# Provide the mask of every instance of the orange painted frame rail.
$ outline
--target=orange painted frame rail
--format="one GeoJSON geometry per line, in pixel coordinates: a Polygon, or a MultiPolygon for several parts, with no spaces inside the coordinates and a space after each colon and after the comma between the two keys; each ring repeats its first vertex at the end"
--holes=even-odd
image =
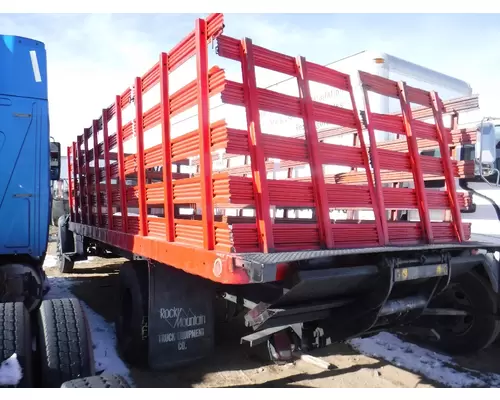
{"type": "Polygon", "coordinates": [[[349,76],[299,57],[291,57],[254,45],[250,39],[239,40],[223,35],[223,14],[213,14],[205,19],[197,19],[194,30],[170,52],[161,54],[157,63],[144,76],[135,78],[134,85],[116,98],[68,149],[71,228],[76,233],[212,280],[227,283],[248,283],[249,277],[234,261],[241,253],[301,251],[460,242],[470,236],[470,226],[461,222],[460,213],[466,202],[464,197],[456,194],[450,183],[459,174],[457,165],[448,158],[430,160],[415,153],[418,140],[436,140],[443,151],[449,143],[449,133],[440,122],[427,126],[413,118],[407,105],[415,97],[430,109],[436,119],[440,119],[442,104],[438,95],[399,85],[401,92],[387,92],[388,88],[396,90],[398,83],[361,74],[365,90],[374,90],[401,99],[403,117],[370,114],[367,100],[369,144],[365,138],[349,76]],[[282,114],[302,119],[304,126],[304,137],[286,137],[261,131],[260,111],[282,114]],[[255,67],[287,74],[297,80],[299,98],[257,87],[255,67]],[[236,129],[227,125],[225,120],[211,121],[210,97],[219,96],[225,105],[245,108],[247,129],[236,129]],[[352,105],[350,110],[311,100],[309,82],[315,82],[342,90],[349,95],[352,105]],[[316,126],[317,121],[354,131],[358,139],[351,146],[321,142],[316,126]],[[216,39],[218,56],[239,63],[242,71],[242,83],[226,79],[224,69],[208,66],[208,44],[216,39]],[[284,166],[310,164],[311,177],[270,179],[268,158],[279,158],[284,166]],[[172,138],[171,119],[194,106],[197,110],[199,128],[172,138]],[[174,92],[170,91],[172,72],[194,56],[196,63],[196,79],[174,92]],[[215,172],[213,168],[214,152],[223,150],[228,155],[238,155],[250,159],[249,168],[244,171],[237,167],[215,172]],[[393,149],[375,143],[372,133],[378,123],[386,130],[396,130],[407,138],[393,149]],[[384,187],[385,174],[407,174],[417,182],[417,189],[384,187]],[[338,209],[373,211],[373,219],[359,221],[351,219],[334,221],[330,211],[338,209]],[[419,209],[421,221],[388,221],[386,211],[396,209],[419,209]],[[272,207],[315,210],[312,218],[288,218],[271,215],[272,207]],[[421,173],[447,180],[447,190],[440,191],[422,188],[421,173]],[[160,91],[160,103],[145,111],[143,96],[158,84],[160,91]],[[429,222],[429,209],[452,210],[453,221],[429,222]],[[330,164],[351,168],[343,181],[325,174],[324,168],[330,164]],[[215,209],[236,209],[255,209],[255,216],[216,215],[215,209]],[[161,129],[161,144],[145,148],[145,138],[155,126],[161,129]],[[182,172],[189,158],[199,156],[197,172],[182,172]],[[135,138],[136,154],[124,154],[124,142],[135,138]],[[124,124],[123,111],[131,106],[135,109],[132,121],[124,124]],[[136,216],[129,208],[139,209],[136,216]],[[102,131],[102,142],[97,138],[102,131]]]}

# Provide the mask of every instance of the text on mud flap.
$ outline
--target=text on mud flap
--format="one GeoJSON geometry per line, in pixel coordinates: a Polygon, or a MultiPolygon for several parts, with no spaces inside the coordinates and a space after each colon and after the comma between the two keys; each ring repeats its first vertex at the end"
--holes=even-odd
{"type": "Polygon", "coordinates": [[[184,328],[194,328],[184,331],[163,333],[158,335],[158,342],[161,344],[176,342],[178,342],[178,351],[187,350],[187,345],[186,340],[198,338],[204,336],[204,328],[196,328],[206,323],[206,316],[203,314],[195,314],[191,309],[185,310],[181,307],[173,307],[171,308],[160,308],[159,313],[162,320],[166,321],[169,326],[173,329],[184,328]]]}

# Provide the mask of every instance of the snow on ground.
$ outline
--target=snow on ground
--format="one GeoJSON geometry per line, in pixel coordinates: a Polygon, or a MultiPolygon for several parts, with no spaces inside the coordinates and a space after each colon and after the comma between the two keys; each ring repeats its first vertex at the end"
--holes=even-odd
{"type": "MultiPolygon", "coordinates": [[[[44,259],[43,269],[53,268],[58,266],[58,261],[56,256],[55,255],[47,254],[45,260],[44,259]]],[[[86,259],[88,260],[78,261],[79,264],[91,262],[95,260],[95,259],[96,258],[91,256],[86,259]]]]}
{"type": "MultiPolygon", "coordinates": [[[[122,375],[126,379],[132,384],[132,379],[128,368],[118,355],[116,348],[116,338],[114,326],[106,321],[103,317],[95,312],[86,304],[80,300],[81,303],[85,310],[90,327],[94,349],[94,355],[97,373],[116,374],[122,375]]],[[[77,297],[69,290],[72,285],[78,285],[78,279],[73,278],[53,277],[48,277],[48,282],[50,286],[50,290],[44,299],[49,299],[66,297],[77,297]]],[[[47,268],[44,263],[44,269],[47,268]]]]}
{"type": "Polygon", "coordinates": [[[7,359],[0,363],[0,386],[16,386],[21,380],[23,376],[22,369],[20,364],[17,358],[17,354],[14,353],[11,357],[7,359]]]}
{"type": "Polygon", "coordinates": [[[491,373],[487,374],[467,369],[462,368],[454,362],[452,358],[418,346],[414,344],[405,342],[393,335],[385,332],[382,332],[374,336],[363,339],[353,339],[349,343],[354,349],[365,355],[384,359],[394,365],[422,375],[436,382],[442,383],[447,386],[460,388],[467,387],[500,387],[500,375],[491,373]]]}
{"type": "Polygon", "coordinates": [[[49,254],[47,254],[43,264],[43,268],[44,270],[50,268],[56,267],[58,264],[58,262],[56,256],[49,254]]]}

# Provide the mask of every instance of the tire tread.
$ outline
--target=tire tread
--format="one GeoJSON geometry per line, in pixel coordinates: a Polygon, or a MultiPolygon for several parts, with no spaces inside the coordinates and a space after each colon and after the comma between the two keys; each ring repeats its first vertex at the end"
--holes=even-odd
{"type": "Polygon", "coordinates": [[[77,299],[69,298],[65,299],[53,299],[44,301],[39,312],[39,332],[42,374],[42,386],[47,387],[59,387],[63,382],[73,379],[91,376],[94,372],[93,358],[90,343],[90,334],[83,309],[77,299]]]}

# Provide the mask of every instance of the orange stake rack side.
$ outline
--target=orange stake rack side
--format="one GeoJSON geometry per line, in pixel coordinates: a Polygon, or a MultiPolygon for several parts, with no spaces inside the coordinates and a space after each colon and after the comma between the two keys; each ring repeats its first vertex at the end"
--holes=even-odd
{"type": "Polygon", "coordinates": [[[299,57],[292,57],[256,45],[249,39],[238,40],[221,34],[224,25],[222,13],[197,20],[194,30],[169,52],[162,53],[157,63],[142,76],[135,79],[135,90],[127,89],[102,114],[67,151],[72,158],[70,180],[71,231],[143,257],[151,259],[218,282],[239,284],[248,283],[250,278],[241,266],[248,253],[255,254],[320,251],[434,243],[456,243],[470,238],[470,226],[460,221],[460,210],[465,204],[464,196],[454,193],[453,180],[469,168],[469,164],[420,155],[420,149],[435,146],[445,149],[471,135],[445,129],[438,120],[447,109],[472,107],[466,100],[442,103],[437,95],[364,73],[360,73],[366,100],[367,132],[363,131],[349,76],[299,57]],[[285,74],[296,80],[300,95],[293,96],[257,86],[257,67],[285,74]],[[304,134],[265,132],[261,111],[301,119],[304,125],[304,134]],[[313,100],[310,87],[311,82],[344,91],[351,100],[352,108],[344,108],[313,100]],[[230,126],[224,118],[212,121],[210,99],[219,95],[225,106],[241,108],[244,115],[241,126],[230,126]],[[398,115],[381,115],[370,111],[368,91],[401,100],[402,113],[398,115]],[[208,64],[208,43],[217,41],[217,56],[241,67],[241,82],[226,79],[225,70],[208,64]],[[192,81],[179,88],[172,73],[192,59],[197,69],[192,81]],[[197,110],[196,125],[184,130],[174,125],[173,118],[190,109],[197,110]],[[419,210],[420,221],[387,220],[391,210],[419,210]],[[222,152],[224,162],[240,157],[248,161],[248,165],[229,166],[216,170],[212,163],[221,159],[216,152],[222,152]],[[429,210],[452,210],[453,221],[430,222],[429,210]],[[355,134],[357,139],[346,144],[326,143],[325,138],[337,136],[339,132],[355,134]],[[407,137],[385,143],[376,143],[375,132],[382,130],[407,137]],[[446,191],[426,189],[426,179],[447,179],[446,191]],[[157,104],[147,109],[146,96],[158,85],[160,94],[157,104]],[[293,169],[310,165],[311,176],[293,177],[293,169]],[[391,182],[415,181],[416,188],[386,187],[391,182]],[[323,166],[343,167],[350,171],[327,175],[323,166]],[[317,123],[337,126],[326,133],[318,131],[317,123]],[[373,218],[355,220],[358,211],[373,213],[373,218]],[[147,148],[155,128],[161,141],[147,148]],[[331,212],[344,211],[348,217],[334,220],[331,212]],[[136,151],[129,155],[126,144],[135,139],[136,151]],[[285,178],[269,175],[278,169],[287,171],[285,178]],[[199,170],[186,173],[180,166],[197,166],[199,170]],[[435,116],[437,124],[428,124],[420,120],[435,116]],[[302,210],[314,210],[311,217],[300,217],[302,210]],[[128,123],[125,118],[129,109],[136,109],[128,123]],[[419,109],[410,110],[409,103],[421,104],[419,109]],[[103,131],[103,142],[98,142],[98,129],[103,131]],[[94,149],[87,150],[90,139],[94,149]]]}

